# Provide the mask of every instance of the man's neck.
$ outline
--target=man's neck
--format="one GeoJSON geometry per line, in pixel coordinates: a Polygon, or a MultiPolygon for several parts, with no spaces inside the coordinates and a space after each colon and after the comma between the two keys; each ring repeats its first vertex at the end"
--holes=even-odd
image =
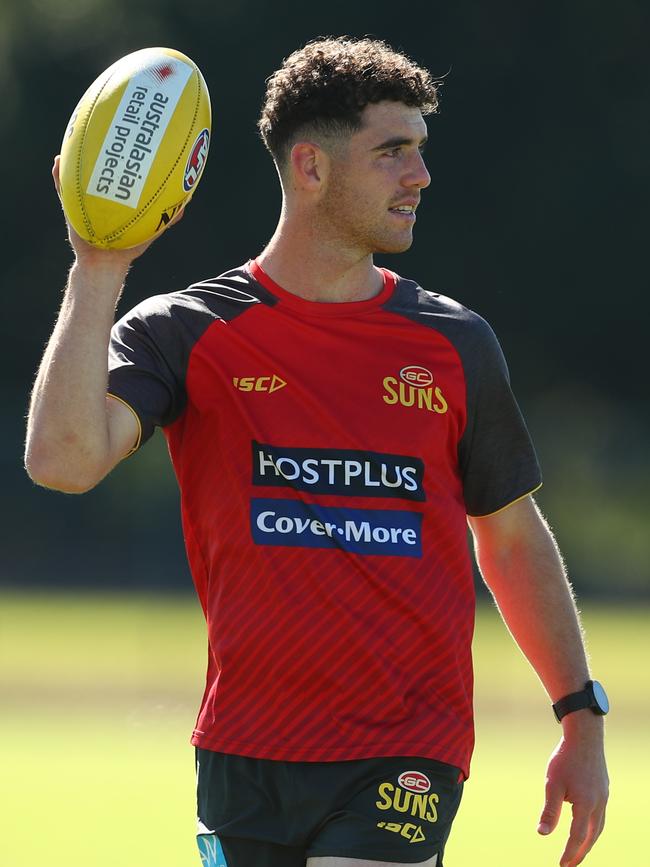
{"type": "Polygon", "coordinates": [[[353,302],[368,300],[381,292],[383,285],[383,275],[374,265],[371,253],[364,256],[343,250],[339,245],[325,243],[322,238],[314,237],[307,226],[293,231],[281,222],[272,238],[257,260],[266,273],[284,289],[306,300],[328,303],[353,302]]]}

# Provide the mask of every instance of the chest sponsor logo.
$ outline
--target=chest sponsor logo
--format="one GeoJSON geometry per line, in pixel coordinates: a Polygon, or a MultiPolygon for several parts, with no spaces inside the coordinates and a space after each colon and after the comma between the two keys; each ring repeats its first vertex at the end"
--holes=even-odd
{"type": "MultiPolygon", "coordinates": [[[[437,806],[439,802],[439,795],[435,793],[414,792],[395,785],[389,781],[380,784],[377,791],[379,798],[376,802],[376,806],[379,810],[386,811],[391,810],[399,813],[408,814],[412,817],[432,824],[437,822],[438,818],[437,806]]],[[[421,773],[419,776],[428,779],[421,773]]]]}
{"type": "Polygon", "coordinates": [[[287,382],[275,374],[254,377],[233,377],[233,384],[236,389],[246,392],[261,392],[272,393],[286,386],[287,382]]]}
{"type": "Polygon", "coordinates": [[[434,377],[429,369],[418,365],[409,365],[402,368],[399,372],[399,376],[388,376],[383,379],[383,401],[389,405],[400,405],[445,415],[448,409],[448,405],[440,387],[435,384],[434,377]]]}
{"type": "Polygon", "coordinates": [[[360,554],[371,555],[422,557],[421,537],[422,514],[399,510],[372,510],[330,507],[293,500],[254,498],[251,502],[250,522],[253,539],[258,545],[337,549],[360,554]]]}
{"type": "Polygon", "coordinates": [[[368,497],[396,498],[423,502],[426,498],[423,487],[424,465],[422,460],[415,457],[353,450],[282,447],[252,441],[252,481],[255,486],[291,487],[296,490],[322,494],[368,497]]]}

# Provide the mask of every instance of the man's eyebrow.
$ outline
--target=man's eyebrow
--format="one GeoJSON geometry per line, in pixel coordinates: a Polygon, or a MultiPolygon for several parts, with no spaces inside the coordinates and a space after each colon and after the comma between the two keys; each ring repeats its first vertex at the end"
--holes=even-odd
{"type": "MultiPolygon", "coordinates": [[[[415,139],[407,137],[396,136],[386,140],[380,144],[372,148],[373,151],[377,151],[384,150],[401,146],[407,146],[415,144],[415,139]]],[[[417,146],[422,149],[428,140],[428,136],[424,136],[417,144],[417,146]]]]}

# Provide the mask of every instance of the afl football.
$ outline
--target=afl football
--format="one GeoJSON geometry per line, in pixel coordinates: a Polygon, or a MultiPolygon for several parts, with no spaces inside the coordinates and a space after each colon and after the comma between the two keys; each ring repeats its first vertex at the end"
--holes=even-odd
{"type": "Polygon", "coordinates": [[[125,56],[102,73],[81,98],[68,124],[61,148],[60,185],[63,208],[72,226],[83,239],[99,247],[120,249],[136,246],[160,234],[194,194],[206,163],[211,131],[211,106],[206,84],[196,64],[184,54],[170,48],[147,48],[125,56]]]}

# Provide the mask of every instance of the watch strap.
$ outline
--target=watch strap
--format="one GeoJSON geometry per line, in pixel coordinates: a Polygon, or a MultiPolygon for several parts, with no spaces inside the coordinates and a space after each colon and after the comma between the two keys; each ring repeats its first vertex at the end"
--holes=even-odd
{"type": "Polygon", "coordinates": [[[564,716],[575,711],[583,709],[590,708],[597,714],[602,715],[606,714],[609,708],[606,696],[599,684],[597,685],[602,695],[603,705],[602,707],[594,692],[594,686],[595,682],[590,680],[586,684],[584,689],[565,696],[552,705],[557,720],[560,722],[564,716]]]}
{"type": "Polygon", "coordinates": [[[586,688],[563,697],[552,706],[557,720],[560,722],[563,717],[572,712],[590,707],[593,703],[593,697],[586,688]]]}

